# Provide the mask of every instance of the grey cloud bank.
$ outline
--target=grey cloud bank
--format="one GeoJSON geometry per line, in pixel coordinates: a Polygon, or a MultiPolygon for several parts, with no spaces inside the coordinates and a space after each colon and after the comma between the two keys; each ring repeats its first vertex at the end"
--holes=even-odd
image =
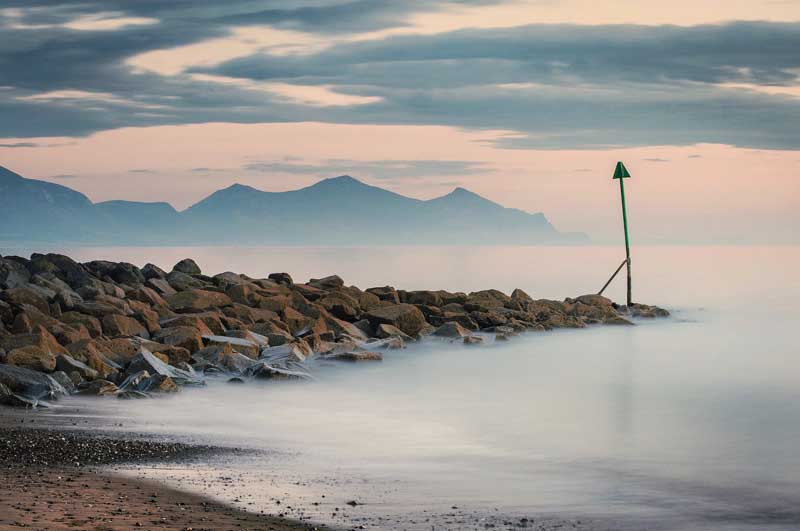
{"type": "MultiPolygon", "coordinates": [[[[0,22],[5,37],[0,44],[0,69],[11,73],[0,93],[0,137],[79,136],[118,127],[219,122],[245,123],[315,121],[335,123],[436,125],[517,131],[522,134],[497,140],[505,148],[598,148],[651,145],[684,145],[704,142],[770,149],[800,149],[800,98],[755,89],[800,86],[800,23],[742,22],[686,27],[540,25],[498,29],[469,29],[432,35],[396,36],[362,42],[336,44],[321,52],[286,56],[260,53],[172,76],[137,71],[125,61],[139,54],[224,37],[237,27],[263,24],[326,36],[351,34],[404,26],[411,14],[452,4],[434,1],[390,2],[373,1],[271,2],[266,9],[248,2],[142,2],[124,1],[69,3],[35,1],[7,1],[0,22]],[[327,88],[339,93],[380,98],[373,103],[330,106],[304,104],[274,92],[193,79],[198,72],[245,80],[327,88]],[[64,26],[78,17],[112,11],[116,17],[145,17],[158,22],[118,27],[113,30],[75,30],[64,26]],[[48,99],[42,95],[62,90],[80,93],[48,99]]],[[[283,169],[290,173],[302,170],[296,163],[283,169]]]]}

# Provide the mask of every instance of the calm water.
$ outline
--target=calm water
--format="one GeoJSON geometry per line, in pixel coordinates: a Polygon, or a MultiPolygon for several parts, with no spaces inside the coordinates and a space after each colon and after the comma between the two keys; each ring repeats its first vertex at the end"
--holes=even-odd
{"type": "MultiPolygon", "coordinates": [[[[317,520],[386,529],[469,529],[502,524],[512,518],[565,518],[581,529],[759,530],[800,530],[800,351],[798,344],[800,247],[654,247],[634,249],[634,298],[670,308],[672,319],[623,328],[604,328],[525,335],[510,342],[476,348],[428,343],[388,354],[384,363],[319,367],[317,383],[230,386],[220,383],[165,400],[128,402],[92,401],[92,408],[143,429],[272,450],[267,454],[217,463],[205,468],[160,467],[147,474],[164,479],[188,478],[193,487],[257,510],[311,516],[317,520]],[[344,503],[353,499],[366,504],[351,508],[344,503]]],[[[169,266],[183,256],[194,256],[208,273],[231,270],[257,276],[285,269],[299,280],[334,273],[361,287],[390,284],[407,289],[440,288],[465,291],[493,287],[508,291],[518,286],[538,297],[558,298],[597,290],[622,258],[618,247],[546,248],[447,248],[313,249],[217,248],[71,249],[68,253],[81,259],[104,258],[169,266]]],[[[624,285],[612,287],[609,295],[620,300],[624,285]]]]}

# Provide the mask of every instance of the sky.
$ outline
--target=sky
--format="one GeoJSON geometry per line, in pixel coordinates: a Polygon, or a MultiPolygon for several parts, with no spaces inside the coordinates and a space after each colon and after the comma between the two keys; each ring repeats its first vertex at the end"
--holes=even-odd
{"type": "Polygon", "coordinates": [[[634,178],[626,183],[633,238],[646,243],[800,243],[800,0],[655,1],[603,0],[169,0],[0,0],[0,164],[25,176],[67,185],[98,201],[113,199],[168,201],[181,210],[214,191],[237,182],[266,190],[291,190],[341,173],[413,197],[432,198],[460,185],[507,206],[543,213],[561,230],[586,232],[597,242],[620,239],[619,189],[611,177],[616,160],[624,160],[634,178]]]}

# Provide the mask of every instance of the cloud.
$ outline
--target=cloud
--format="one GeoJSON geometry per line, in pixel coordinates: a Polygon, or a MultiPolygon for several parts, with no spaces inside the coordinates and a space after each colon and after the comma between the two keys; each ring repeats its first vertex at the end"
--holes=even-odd
{"type": "Polygon", "coordinates": [[[7,0],[1,14],[0,71],[11,73],[0,92],[0,137],[79,136],[114,128],[214,122],[261,123],[318,121],[327,123],[437,125],[516,132],[496,142],[503,148],[603,148],[651,145],[685,145],[704,142],[768,149],[800,149],[800,99],[790,95],[800,83],[800,23],[742,22],[686,27],[539,25],[512,28],[468,29],[437,34],[342,40],[331,38],[405,27],[414,14],[460,4],[501,3],[488,0],[411,0],[404,2],[369,0],[276,0],[267,7],[247,0],[179,2],[116,0],[68,3],[46,0],[7,0]],[[197,65],[202,54],[164,75],[129,64],[130,58],[228,38],[238,30],[264,24],[273,30],[300,32],[331,45],[301,53],[281,53],[255,46],[240,57],[221,56],[218,64],[197,65]]]}
{"type": "Polygon", "coordinates": [[[132,169],[127,171],[129,172],[127,173],[142,174],[157,174],[158,172],[154,170],[148,169],[132,169]]]}
{"type": "Polygon", "coordinates": [[[692,155],[688,155],[687,158],[692,159],[702,158],[702,155],[696,154],[690,154],[692,155]]]}
{"type": "Polygon", "coordinates": [[[489,173],[494,170],[483,162],[451,160],[384,160],[362,161],[339,159],[327,159],[313,164],[288,161],[265,161],[246,164],[243,168],[248,171],[266,173],[281,173],[299,175],[309,175],[319,177],[327,177],[347,174],[357,176],[366,176],[373,179],[398,181],[404,179],[414,179],[438,176],[463,176],[489,173]]]}
{"type": "Polygon", "coordinates": [[[657,158],[644,158],[643,160],[648,162],[661,163],[666,163],[671,161],[669,159],[657,158]]]}
{"type": "Polygon", "coordinates": [[[60,175],[55,175],[50,177],[51,179],[66,180],[74,179],[78,178],[78,176],[73,174],[58,174],[60,175]]]}

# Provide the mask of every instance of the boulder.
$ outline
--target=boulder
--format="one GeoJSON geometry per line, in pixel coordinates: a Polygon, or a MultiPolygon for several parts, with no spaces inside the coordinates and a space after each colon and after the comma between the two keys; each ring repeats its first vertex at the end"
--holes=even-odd
{"type": "Polygon", "coordinates": [[[193,313],[202,312],[209,309],[231,305],[233,302],[226,294],[222,293],[197,289],[193,289],[188,291],[183,291],[166,297],[166,301],[171,309],[179,313],[193,313]]]}
{"type": "Polygon", "coordinates": [[[614,314],[616,315],[611,315],[605,316],[602,320],[602,324],[609,325],[614,325],[633,326],[634,323],[625,318],[620,315],[614,314]]]}
{"type": "Polygon", "coordinates": [[[243,354],[252,359],[258,359],[261,345],[251,340],[233,337],[210,335],[201,337],[206,345],[229,345],[231,349],[242,354],[243,354]]]}
{"type": "Polygon", "coordinates": [[[85,340],[69,345],[69,354],[74,358],[97,372],[102,379],[115,379],[122,366],[126,364],[134,357],[136,351],[133,343],[124,340],[114,340],[100,343],[94,340],[85,340]]]}
{"type": "Polygon", "coordinates": [[[258,294],[252,287],[246,284],[235,284],[226,290],[226,293],[232,301],[241,304],[251,306],[258,306],[260,301],[263,297],[258,294]]]}
{"type": "Polygon", "coordinates": [[[159,278],[151,278],[146,281],[146,285],[151,288],[162,296],[166,296],[174,294],[178,291],[165,279],[159,278]]]}
{"type": "Polygon", "coordinates": [[[338,275],[333,275],[318,279],[312,279],[307,283],[311,286],[323,290],[331,290],[339,288],[345,285],[343,281],[338,275]]]}
{"type": "Polygon", "coordinates": [[[109,275],[115,282],[131,286],[137,286],[143,284],[145,281],[145,277],[137,266],[126,262],[122,262],[115,265],[109,275]]]}
{"type": "Polygon", "coordinates": [[[470,335],[472,336],[467,336],[463,338],[463,343],[466,345],[479,345],[484,343],[484,338],[481,336],[470,335]]]}
{"type": "Polygon", "coordinates": [[[166,278],[167,274],[166,272],[157,266],[151,263],[147,263],[140,271],[146,280],[157,278],[158,279],[162,279],[166,278]]]}
{"type": "Polygon", "coordinates": [[[365,341],[369,336],[363,329],[351,323],[344,321],[332,316],[328,316],[324,318],[325,325],[332,331],[333,331],[337,338],[346,337],[361,341],[365,341]]]}
{"type": "Polygon", "coordinates": [[[314,378],[306,371],[273,366],[269,362],[261,360],[255,363],[248,368],[247,375],[257,379],[280,380],[308,380],[314,378]]]}
{"type": "Polygon", "coordinates": [[[376,327],[381,324],[389,324],[398,328],[410,336],[416,336],[423,328],[427,324],[423,314],[417,307],[409,304],[400,304],[396,305],[388,306],[373,309],[366,313],[365,317],[369,320],[372,325],[376,327]]]}
{"type": "Polygon", "coordinates": [[[411,291],[406,293],[405,302],[410,304],[427,306],[440,307],[443,305],[443,301],[442,297],[438,292],[432,291],[411,291]]]}
{"type": "Polygon", "coordinates": [[[434,324],[443,324],[449,322],[455,322],[469,330],[478,330],[479,328],[478,324],[467,313],[443,312],[443,314],[435,320],[434,324]]]}
{"type": "Polygon", "coordinates": [[[367,289],[366,292],[377,296],[381,301],[387,301],[395,304],[399,304],[400,300],[398,292],[393,287],[389,286],[383,287],[375,287],[367,289]]]}
{"type": "Polygon", "coordinates": [[[324,296],[326,292],[319,288],[306,284],[294,284],[292,287],[293,292],[301,295],[305,298],[310,301],[314,301],[319,299],[324,296]]]}
{"type": "MultiPolygon", "coordinates": [[[[166,280],[173,289],[180,292],[185,290],[202,288],[204,284],[201,280],[197,279],[190,275],[179,271],[172,271],[167,275],[166,280]]],[[[151,283],[157,279],[152,279],[147,282],[151,283]]]]}
{"type": "Polygon", "coordinates": [[[76,327],[83,326],[89,333],[92,338],[102,335],[102,328],[100,320],[93,316],[74,311],[62,313],[61,321],[65,323],[76,327]]]}
{"type": "Polygon", "coordinates": [[[52,334],[42,327],[38,325],[31,334],[17,334],[8,336],[0,339],[0,347],[9,352],[15,349],[30,346],[36,346],[47,352],[51,352],[55,355],[63,353],[68,353],[67,349],[60,344],[52,334]]]}
{"type": "Polygon", "coordinates": [[[448,338],[463,338],[472,335],[470,331],[466,329],[456,322],[448,322],[437,328],[433,334],[434,336],[448,338]]]}
{"type": "Polygon", "coordinates": [[[473,292],[469,294],[463,305],[466,310],[470,312],[476,311],[485,312],[499,308],[503,308],[508,304],[513,304],[512,298],[497,290],[482,290],[484,291],[473,292]]]}
{"type": "Polygon", "coordinates": [[[140,322],[133,318],[115,314],[105,315],[102,321],[102,324],[105,335],[112,337],[125,336],[138,336],[149,340],[150,334],[148,331],[140,322]]]}
{"type": "Polygon", "coordinates": [[[116,263],[110,261],[100,260],[96,260],[84,263],[83,264],[84,268],[90,272],[94,276],[98,278],[110,277],[111,273],[116,266],[116,263]]]}
{"type": "Polygon", "coordinates": [[[329,360],[353,362],[370,361],[383,361],[383,356],[381,353],[372,351],[352,351],[350,352],[335,353],[324,356],[324,359],[329,360]]]}
{"type": "Polygon", "coordinates": [[[162,319],[159,323],[163,328],[181,326],[187,326],[195,328],[205,335],[223,335],[225,328],[222,323],[220,314],[215,311],[210,311],[193,314],[182,314],[172,318],[162,319]]]}
{"type": "Polygon", "coordinates": [[[384,339],[394,337],[398,337],[405,341],[413,341],[413,338],[398,328],[392,325],[386,324],[379,324],[376,328],[375,336],[379,338],[384,339]]]}
{"type": "Polygon", "coordinates": [[[31,345],[15,349],[7,353],[5,362],[11,365],[41,372],[51,372],[55,370],[56,366],[56,356],[50,351],[35,345],[31,345]]]}
{"type": "Polygon", "coordinates": [[[669,311],[659,307],[642,304],[634,303],[628,309],[632,317],[643,318],[670,317],[670,313],[669,311]]]}
{"type": "Polygon", "coordinates": [[[151,306],[157,306],[166,307],[167,303],[163,297],[155,290],[146,286],[141,286],[127,294],[130,299],[131,299],[143,302],[151,306]]]}
{"type": "Polygon", "coordinates": [[[275,296],[263,297],[259,300],[258,304],[259,308],[266,309],[276,312],[281,312],[289,305],[290,299],[287,295],[276,295],[275,296]]]}
{"type": "Polygon", "coordinates": [[[51,377],[64,387],[68,394],[72,394],[76,392],[76,385],[67,373],[58,370],[50,374],[51,377]]]}
{"type": "Polygon", "coordinates": [[[14,288],[0,292],[0,298],[10,304],[25,305],[29,305],[34,307],[46,315],[50,315],[50,306],[47,297],[43,296],[40,290],[35,289],[33,285],[29,284],[14,288]]]}
{"type": "Polygon", "coordinates": [[[100,376],[96,370],[66,354],[61,354],[56,359],[55,368],[59,371],[63,371],[63,373],[68,374],[76,372],[80,375],[82,379],[90,381],[96,379],[100,376]]]}
{"type": "Polygon", "coordinates": [[[289,273],[281,272],[283,273],[272,273],[268,275],[269,279],[279,284],[289,286],[293,285],[293,280],[289,273]]]}
{"type": "Polygon", "coordinates": [[[0,258],[0,289],[7,289],[14,288],[25,285],[29,282],[31,275],[27,268],[22,263],[4,258],[0,258]]]}
{"type": "Polygon", "coordinates": [[[78,393],[83,394],[97,396],[111,396],[116,395],[119,391],[118,387],[112,382],[101,379],[97,379],[90,382],[81,383],[78,387],[78,393]]]}
{"type": "Polygon", "coordinates": [[[43,399],[56,399],[67,394],[67,390],[49,375],[21,367],[4,364],[0,364],[0,383],[10,389],[12,393],[22,396],[38,400],[43,399]]]}
{"type": "Polygon", "coordinates": [[[282,345],[263,349],[259,359],[268,361],[273,365],[281,363],[284,364],[287,362],[303,362],[309,357],[313,355],[313,351],[305,341],[301,340],[293,343],[289,343],[282,345]]]}
{"type": "Polygon", "coordinates": [[[143,370],[147,371],[151,375],[169,376],[177,385],[202,384],[202,380],[197,375],[185,370],[169,365],[156,357],[153,353],[143,348],[138,355],[131,361],[125,375],[130,375],[143,370]]]}
{"type": "Polygon", "coordinates": [[[171,345],[184,348],[192,353],[197,351],[204,347],[202,331],[197,328],[189,326],[174,326],[163,328],[153,336],[153,341],[167,345],[171,345]]]}
{"type": "Polygon", "coordinates": [[[348,321],[352,321],[356,320],[360,312],[358,301],[349,296],[342,293],[332,293],[319,300],[319,304],[333,315],[341,319],[348,321]]]}
{"type": "Polygon", "coordinates": [[[172,271],[177,272],[184,273],[188,275],[201,275],[202,271],[195,261],[189,258],[187,258],[180,261],[173,266],[172,271]]]}
{"type": "Polygon", "coordinates": [[[587,295],[582,295],[573,299],[568,299],[567,302],[579,302],[590,306],[607,307],[613,307],[613,302],[609,299],[600,295],[594,294],[589,294],[587,295]]]}
{"type": "Polygon", "coordinates": [[[109,302],[87,301],[74,304],[74,310],[78,312],[96,317],[101,319],[107,315],[112,314],[128,314],[133,312],[130,309],[129,305],[125,304],[127,311],[109,302]]]}
{"type": "Polygon", "coordinates": [[[38,406],[38,400],[21,396],[14,393],[6,386],[0,383],[0,405],[4,405],[14,407],[34,408],[38,406]]]}

